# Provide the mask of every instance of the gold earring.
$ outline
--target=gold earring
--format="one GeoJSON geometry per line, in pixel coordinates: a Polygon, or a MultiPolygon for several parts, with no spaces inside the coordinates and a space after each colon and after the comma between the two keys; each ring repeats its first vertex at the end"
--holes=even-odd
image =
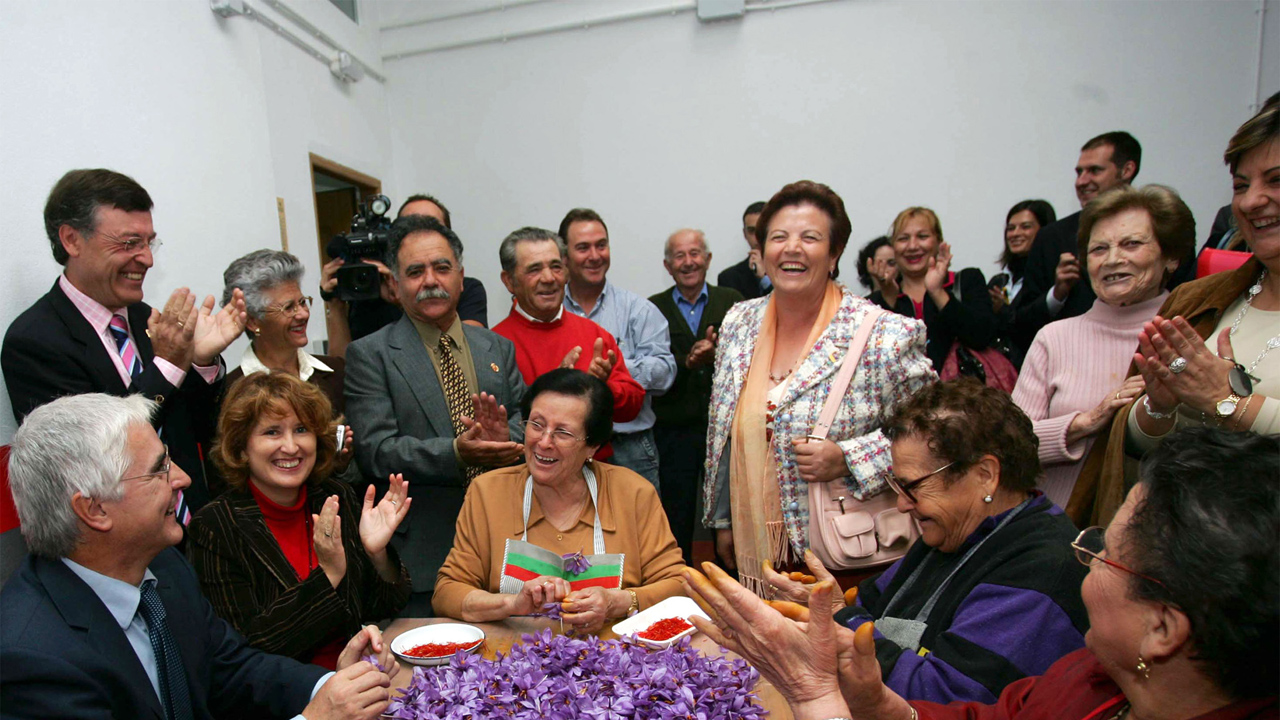
{"type": "Polygon", "coordinates": [[[1137,672],[1145,679],[1150,679],[1151,667],[1140,654],[1136,667],[1137,672]]]}

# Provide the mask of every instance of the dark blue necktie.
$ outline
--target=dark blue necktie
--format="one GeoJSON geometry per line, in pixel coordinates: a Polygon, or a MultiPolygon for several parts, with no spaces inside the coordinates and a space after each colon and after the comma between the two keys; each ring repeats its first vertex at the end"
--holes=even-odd
{"type": "Polygon", "coordinates": [[[146,580],[143,585],[139,610],[148,626],[148,634],[155,657],[161,691],[161,703],[164,708],[166,720],[193,720],[188,684],[179,650],[167,624],[165,608],[155,587],[155,580],[146,580]]]}

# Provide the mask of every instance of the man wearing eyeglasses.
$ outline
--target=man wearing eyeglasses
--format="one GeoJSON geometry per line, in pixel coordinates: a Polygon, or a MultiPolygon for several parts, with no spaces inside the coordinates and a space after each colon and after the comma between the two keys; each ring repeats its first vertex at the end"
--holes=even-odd
{"type": "Polygon", "coordinates": [[[104,168],[68,171],[51,190],[44,212],[46,231],[56,261],[66,268],[49,292],[14,320],[5,335],[0,362],[15,417],[20,422],[35,408],[64,395],[99,392],[115,395],[141,394],[161,405],[153,420],[176,461],[193,472],[192,483],[182,496],[177,512],[182,524],[212,497],[200,461],[200,445],[207,446],[216,422],[215,402],[224,372],[219,354],[242,332],[245,322],[244,301],[240,291],[217,313],[210,295],[197,307],[197,296],[184,287],[174,291],[160,310],[143,303],[143,282],[161,244],[152,225],[150,194],[130,177],[104,168]]]}
{"type": "Polygon", "coordinates": [[[92,393],[57,399],[33,411],[15,435],[10,462],[12,493],[30,553],[0,596],[0,702],[5,718],[163,718],[167,720],[210,720],[214,718],[375,718],[387,707],[389,677],[360,657],[377,652],[379,662],[394,668],[394,660],[375,625],[360,630],[341,653],[335,673],[255,649],[225,621],[215,615],[186,559],[174,547],[184,535],[175,517],[178,496],[190,479],[171,457],[150,423],[160,407],[150,399],[92,393]]]}

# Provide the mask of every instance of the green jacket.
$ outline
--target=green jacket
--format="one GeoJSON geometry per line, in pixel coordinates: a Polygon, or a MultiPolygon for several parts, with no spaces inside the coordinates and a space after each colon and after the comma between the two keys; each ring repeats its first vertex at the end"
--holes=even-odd
{"type": "Polygon", "coordinates": [[[652,398],[652,407],[656,415],[656,424],[705,426],[708,421],[714,363],[693,369],[686,368],[685,362],[690,351],[697,340],[705,337],[709,326],[719,328],[730,306],[744,299],[737,290],[707,284],[708,300],[703,312],[697,333],[691,331],[672,297],[673,285],[649,298],[669,322],[671,349],[676,361],[677,374],[673,385],[666,393],[652,398]]]}

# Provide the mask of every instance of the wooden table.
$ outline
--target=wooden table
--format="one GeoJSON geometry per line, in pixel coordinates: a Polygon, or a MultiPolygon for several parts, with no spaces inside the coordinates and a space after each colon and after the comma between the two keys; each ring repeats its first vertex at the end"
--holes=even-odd
{"type": "MultiPolygon", "coordinates": [[[[486,637],[481,654],[492,661],[499,652],[506,653],[526,634],[532,634],[548,628],[558,633],[560,629],[560,622],[546,618],[516,617],[500,622],[468,623],[484,630],[486,637]]],[[[762,706],[769,711],[769,717],[781,720],[793,720],[793,716],[781,695],[767,680],[761,678],[756,688],[762,706]]],[[[425,625],[448,622],[461,622],[445,618],[413,619],[404,618],[393,621],[383,632],[384,638],[388,643],[403,632],[425,625]]],[[[704,654],[720,653],[722,649],[702,633],[694,633],[691,645],[704,654]]],[[[391,679],[394,689],[402,689],[411,681],[413,667],[401,664],[391,679]]],[[[599,634],[602,639],[617,639],[617,635],[610,630],[611,623],[599,634]]]]}

